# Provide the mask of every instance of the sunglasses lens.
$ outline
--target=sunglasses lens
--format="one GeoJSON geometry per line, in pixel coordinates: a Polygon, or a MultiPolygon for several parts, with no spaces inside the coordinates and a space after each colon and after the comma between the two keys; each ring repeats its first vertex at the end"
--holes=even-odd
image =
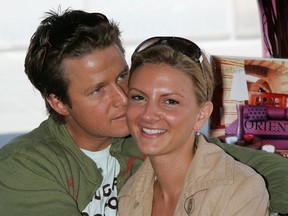
{"type": "Polygon", "coordinates": [[[199,47],[194,43],[190,41],[183,38],[173,37],[154,37],[149,39],[148,39],[143,42],[135,49],[134,53],[137,53],[142,51],[160,44],[166,44],[175,50],[180,52],[185,55],[189,57],[193,60],[200,63],[199,59],[201,55],[201,51],[199,47]]]}
{"type": "Polygon", "coordinates": [[[174,49],[180,52],[189,57],[193,60],[197,62],[199,62],[199,57],[200,59],[201,53],[200,48],[195,44],[192,42],[185,39],[180,38],[176,38],[173,40],[169,40],[167,43],[174,49]]]}
{"type": "Polygon", "coordinates": [[[153,47],[162,39],[158,37],[154,37],[144,41],[139,45],[138,46],[135,50],[134,53],[140,52],[148,48],[153,47]]]}

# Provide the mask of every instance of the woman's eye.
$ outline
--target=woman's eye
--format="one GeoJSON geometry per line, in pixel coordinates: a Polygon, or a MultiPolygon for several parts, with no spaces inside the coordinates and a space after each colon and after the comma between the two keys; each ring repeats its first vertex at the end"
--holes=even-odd
{"type": "Polygon", "coordinates": [[[173,105],[178,104],[179,104],[179,101],[172,99],[168,99],[164,102],[167,104],[173,105]]]}
{"type": "Polygon", "coordinates": [[[133,100],[138,101],[144,100],[144,97],[142,96],[137,95],[129,97],[133,100]]]}

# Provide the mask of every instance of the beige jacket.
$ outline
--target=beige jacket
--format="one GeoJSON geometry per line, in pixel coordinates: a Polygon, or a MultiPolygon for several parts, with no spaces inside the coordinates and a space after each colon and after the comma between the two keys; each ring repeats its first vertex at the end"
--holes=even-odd
{"type": "MultiPolygon", "coordinates": [[[[185,181],[184,188],[180,195],[178,203],[175,210],[174,216],[233,216],[258,216],[269,215],[268,208],[269,196],[265,186],[264,180],[253,170],[249,167],[236,161],[217,146],[211,143],[207,143],[203,137],[201,137],[194,157],[190,165],[185,181]]],[[[130,178],[119,194],[119,216],[150,216],[152,208],[154,173],[149,158],[144,163],[136,173],[135,175],[130,178]]],[[[173,174],[173,169],[170,173],[173,174]]]]}

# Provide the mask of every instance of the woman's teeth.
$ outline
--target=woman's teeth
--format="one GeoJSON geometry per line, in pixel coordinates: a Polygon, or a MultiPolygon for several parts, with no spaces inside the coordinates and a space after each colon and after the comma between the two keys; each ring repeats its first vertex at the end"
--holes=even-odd
{"type": "Polygon", "coordinates": [[[143,128],[143,131],[148,134],[152,135],[153,134],[158,134],[163,133],[166,131],[163,129],[153,129],[143,128]]]}

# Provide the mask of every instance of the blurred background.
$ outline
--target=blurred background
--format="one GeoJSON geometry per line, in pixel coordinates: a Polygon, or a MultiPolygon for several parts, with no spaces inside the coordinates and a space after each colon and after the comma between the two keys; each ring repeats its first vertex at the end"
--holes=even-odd
{"type": "Polygon", "coordinates": [[[47,1],[31,0],[11,0],[7,1],[1,0],[0,39],[0,147],[16,135],[27,132],[38,126],[40,122],[47,118],[44,102],[38,91],[33,88],[24,72],[24,59],[30,38],[34,32],[47,11],[70,8],[75,9],[81,9],[91,12],[102,12],[109,18],[119,23],[126,52],[126,57],[129,64],[131,54],[137,45],[146,38],[157,35],[175,35],[185,37],[195,42],[208,53],[212,55],[250,57],[262,57],[262,52],[260,20],[257,0],[177,0],[147,0],[143,1],[139,0],[132,1],[128,0],[52,0],[47,1]]]}

